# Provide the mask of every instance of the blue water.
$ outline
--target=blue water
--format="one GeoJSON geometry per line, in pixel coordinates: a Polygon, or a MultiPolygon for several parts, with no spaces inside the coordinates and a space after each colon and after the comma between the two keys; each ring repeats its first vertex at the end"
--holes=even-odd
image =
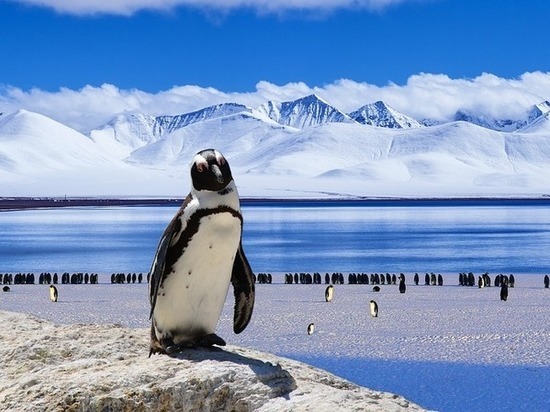
{"type": "MultiPolygon", "coordinates": [[[[242,206],[245,223],[243,243],[247,257],[256,272],[266,271],[277,272],[295,271],[431,272],[456,273],[464,271],[500,273],[550,273],[550,203],[512,205],[480,204],[403,206],[399,203],[376,204],[270,203],[242,206]]],[[[0,272],[83,271],[103,272],[148,272],[160,236],[177,209],[173,207],[87,207],[10,211],[0,212],[0,272]]]]}

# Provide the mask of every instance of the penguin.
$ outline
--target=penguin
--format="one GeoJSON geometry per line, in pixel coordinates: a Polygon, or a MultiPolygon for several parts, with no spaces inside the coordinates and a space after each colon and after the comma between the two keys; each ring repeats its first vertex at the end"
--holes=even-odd
{"type": "Polygon", "coordinates": [[[501,285],[500,295],[500,299],[503,301],[507,301],[508,293],[508,284],[504,282],[502,282],[501,285]]]}
{"type": "Polygon", "coordinates": [[[254,275],[242,247],[243,218],[241,214],[239,196],[228,162],[221,153],[213,149],[207,149],[197,153],[193,159],[190,172],[192,187],[182,206],[168,225],[161,237],[151,268],[149,289],[151,329],[150,354],[172,355],[186,348],[224,346],[226,342],[214,332],[225,302],[230,283],[233,287],[235,300],[233,326],[234,333],[239,334],[246,328],[252,315],[255,297],[254,275]]]}
{"type": "Polygon", "coordinates": [[[405,279],[404,277],[400,277],[399,290],[400,293],[404,294],[406,292],[406,288],[405,279]]]}
{"type": "Polygon", "coordinates": [[[333,298],[334,290],[333,285],[330,285],[326,287],[325,294],[325,301],[327,302],[331,302],[333,298]]]}
{"type": "Polygon", "coordinates": [[[378,306],[375,300],[370,300],[370,313],[372,317],[378,317],[378,306]]]}
{"type": "Polygon", "coordinates": [[[10,292],[10,290],[9,286],[5,285],[7,286],[3,286],[3,292],[10,292]]]}
{"type": "Polygon", "coordinates": [[[544,286],[545,288],[549,288],[550,286],[550,279],[548,275],[545,275],[544,278],[544,286]]]}
{"type": "Polygon", "coordinates": [[[485,284],[484,279],[482,276],[478,276],[478,288],[484,288],[485,284]]]}
{"type": "Polygon", "coordinates": [[[57,289],[54,285],[50,285],[49,287],[49,291],[50,299],[52,302],[57,302],[58,300],[58,293],[57,289]]]}
{"type": "Polygon", "coordinates": [[[314,329],[315,327],[314,323],[310,323],[307,328],[307,331],[308,335],[312,335],[314,333],[314,329]]]}
{"type": "Polygon", "coordinates": [[[378,286],[374,286],[373,288],[373,292],[380,292],[380,287],[378,286]]]}

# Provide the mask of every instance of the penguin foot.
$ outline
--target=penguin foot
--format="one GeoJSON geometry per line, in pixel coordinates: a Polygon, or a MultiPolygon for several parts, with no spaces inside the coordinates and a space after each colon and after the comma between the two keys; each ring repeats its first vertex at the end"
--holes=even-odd
{"type": "Polygon", "coordinates": [[[206,335],[199,338],[196,343],[198,347],[203,347],[207,348],[213,346],[213,345],[222,346],[226,346],[226,344],[225,340],[214,333],[213,333],[206,335]]]}
{"type": "Polygon", "coordinates": [[[170,337],[163,338],[160,345],[156,346],[151,345],[149,357],[152,354],[165,354],[169,356],[174,356],[181,352],[189,349],[204,348],[208,348],[213,349],[213,345],[220,346],[225,346],[226,344],[225,340],[217,335],[214,333],[202,336],[190,341],[181,342],[176,344],[170,337]]]}

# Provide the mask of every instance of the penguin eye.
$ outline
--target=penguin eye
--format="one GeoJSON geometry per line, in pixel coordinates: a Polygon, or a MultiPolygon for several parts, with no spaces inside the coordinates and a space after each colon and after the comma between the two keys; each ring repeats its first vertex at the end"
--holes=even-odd
{"type": "Polygon", "coordinates": [[[220,153],[216,152],[216,159],[219,165],[222,166],[226,163],[226,161],[224,157],[220,153]]]}
{"type": "Polygon", "coordinates": [[[202,173],[203,172],[208,169],[208,163],[205,161],[197,161],[196,163],[196,167],[198,171],[202,173]]]}

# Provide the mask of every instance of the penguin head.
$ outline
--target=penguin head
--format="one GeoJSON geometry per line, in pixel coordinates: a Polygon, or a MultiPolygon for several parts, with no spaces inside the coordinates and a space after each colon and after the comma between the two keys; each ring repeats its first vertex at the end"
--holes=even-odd
{"type": "Polygon", "coordinates": [[[195,155],[191,169],[191,175],[193,187],[197,190],[219,191],[225,188],[233,179],[229,165],[227,161],[221,153],[214,149],[207,149],[199,152],[195,155]]]}

